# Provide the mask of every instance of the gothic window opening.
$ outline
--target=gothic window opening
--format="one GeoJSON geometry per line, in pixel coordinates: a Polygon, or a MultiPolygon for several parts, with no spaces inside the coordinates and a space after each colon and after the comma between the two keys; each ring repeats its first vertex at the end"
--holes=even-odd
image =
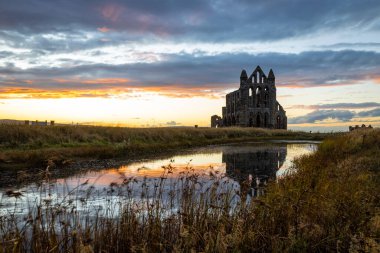
{"type": "Polygon", "coordinates": [[[264,107],[267,108],[268,106],[268,94],[265,94],[264,103],[264,107]]]}
{"type": "Polygon", "coordinates": [[[280,116],[277,116],[277,120],[276,118],[277,124],[277,128],[280,129],[281,127],[281,120],[280,116]]]}
{"type": "Polygon", "coordinates": [[[256,89],[255,95],[256,93],[256,107],[260,107],[261,101],[261,89],[262,88],[258,87],[256,89]]]}
{"type": "Polygon", "coordinates": [[[256,121],[256,125],[257,127],[261,127],[261,118],[260,114],[257,114],[256,121]]]}

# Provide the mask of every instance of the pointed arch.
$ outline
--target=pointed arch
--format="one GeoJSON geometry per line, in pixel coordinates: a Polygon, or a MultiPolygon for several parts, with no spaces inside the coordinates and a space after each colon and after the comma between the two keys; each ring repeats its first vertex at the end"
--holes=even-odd
{"type": "Polygon", "coordinates": [[[262,93],[261,88],[259,85],[258,87],[256,87],[255,91],[255,95],[256,107],[260,107],[262,97],[262,93]]]}
{"type": "Polygon", "coordinates": [[[256,127],[262,127],[262,117],[260,113],[257,113],[256,118],[256,127]]]}
{"type": "Polygon", "coordinates": [[[268,86],[265,86],[264,91],[264,96],[263,101],[264,99],[264,107],[267,108],[269,107],[269,90],[268,86]]]}
{"type": "Polygon", "coordinates": [[[269,114],[266,112],[264,115],[264,127],[266,127],[267,128],[269,124],[269,114]]]}
{"type": "Polygon", "coordinates": [[[276,120],[276,127],[277,129],[281,129],[282,128],[281,125],[281,119],[280,115],[277,115],[276,120]]]}

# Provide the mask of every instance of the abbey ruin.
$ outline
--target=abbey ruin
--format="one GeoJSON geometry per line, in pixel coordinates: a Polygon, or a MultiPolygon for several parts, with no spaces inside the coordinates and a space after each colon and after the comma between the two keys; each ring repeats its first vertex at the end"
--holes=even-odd
{"type": "Polygon", "coordinates": [[[222,108],[222,117],[215,115],[211,116],[211,127],[226,127],[230,126],[249,127],[256,127],[278,129],[287,129],[287,120],[286,113],[283,108],[276,99],[276,94],[275,77],[272,68],[267,77],[258,65],[249,78],[246,71],[242,70],[240,78],[240,88],[226,95],[226,106],[222,108]]]}

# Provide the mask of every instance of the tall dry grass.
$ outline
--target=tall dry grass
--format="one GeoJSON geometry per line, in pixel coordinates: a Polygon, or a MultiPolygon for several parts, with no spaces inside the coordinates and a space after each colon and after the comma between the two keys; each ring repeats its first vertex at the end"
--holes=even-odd
{"type": "MultiPolygon", "coordinates": [[[[208,185],[198,174],[192,173],[191,167],[176,181],[169,183],[168,176],[173,168],[165,166],[165,172],[154,185],[127,177],[121,185],[111,184],[106,192],[119,198],[116,205],[111,204],[100,213],[92,208],[78,211],[75,200],[75,189],[68,194],[67,201],[56,203],[42,200],[23,218],[11,214],[0,216],[0,252],[197,252],[327,252],[331,251],[348,252],[378,252],[380,248],[380,179],[379,175],[380,159],[380,130],[367,130],[354,132],[325,140],[316,153],[297,159],[290,174],[268,185],[265,196],[250,200],[246,197],[247,181],[239,189],[223,187],[227,179],[214,174],[209,175],[208,185]],[[137,199],[133,197],[134,190],[133,185],[138,185],[140,197],[137,199]]],[[[21,197],[15,192],[8,192],[9,198],[21,197]]],[[[78,200],[86,204],[87,198],[78,200]]]]}
{"type": "Polygon", "coordinates": [[[321,140],[329,134],[311,133],[251,128],[192,128],[188,127],[174,128],[136,128],[114,127],[80,126],[50,126],[0,125],[0,166],[15,163],[20,163],[27,166],[45,166],[49,159],[59,164],[68,159],[79,158],[112,158],[116,157],[131,158],[143,154],[165,152],[166,150],[211,144],[217,144],[238,141],[248,141],[266,139],[312,139],[321,140]]]}

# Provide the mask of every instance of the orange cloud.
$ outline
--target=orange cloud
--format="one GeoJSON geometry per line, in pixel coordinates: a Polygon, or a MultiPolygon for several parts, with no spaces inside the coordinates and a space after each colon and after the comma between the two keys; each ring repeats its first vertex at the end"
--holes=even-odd
{"type": "MultiPolygon", "coordinates": [[[[60,78],[56,79],[52,79],[52,81],[59,83],[68,83],[87,84],[126,84],[130,82],[132,80],[125,78],[101,78],[82,80],[84,79],[65,79],[60,78]]],[[[41,84],[42,82],[46,82],[49,80],[40,80],[41,84]]]]}
{"type": "Polygon", "coordinates": [[[97,79],[85,80],[79,81],[79,83],[86,84],[125,84],[130,82],[130,80],[125,78],[99,78],[97,79]]]}
{"type": "MultiPolygon", "coordinates": [[[[79,87],[76,89],[62,89],[55,87],[50,89],[34,88],[29,88],[11,87],[0,89],[0,99],[13,99],[18,98],[27,99],[66,98],[93,97],[99,97],[108,98],[113,97],[128,98],[145,97],[143,96],[149,93],[172,98],[182,98],[205,97],[211,99],[218,99],[224,96],[224,92],[215,90],[208,90],[197,88],[188,88],[179,86],[171,86],[153,87],[111,87],[113,88],[105,87],[93,88],[79,87]]],[[[114,85],[125,84],[130,80],[126,79],[95,79],[93,80],[83,80],[79,82],[82,84],[109,84],[114,85]]],[[[60,83],[65,83],[71,80],[59,79],[54,80],[60,83]]]]}
{"type": "MultiPolygon", "coordinates": [[[[182,98],[203,97],[211,99],[219,99],[224,97],[226,93],[226,87],[235,85],[233,84],[206,84],[201,87],[195,87],[187,84],[177,83],[160,85],[159,83],[151,86],[144,87],[144,83],[134,80],[126,78],[94,78],[90,79],[72,78],[56,78],[54,79],[26,80],[8,80],[2,83],[10,87],[0,89],[1,94],[0,98],[53,98],[76,97],[136,97],[138,93],[140,97],[145,95],[142,93],[151,93],[172,98],[182,98]],[[20,84],[34,86],[37,88],[21,88],[20,84]]],[[[362,82],[369,82],[380,83],[380,77],[374,77],[356,82],[352,81],[341,83],[322,84],[318,85],[316,84],[310,85],[307,80],[285,80],[285,82],[277,84],[279,88],[292,88],[297,89],[311,87],[326,87],[359,84],[362,82]]]]}
{"type": "Polygon", "coordinates": [[[380,84],[380,77],[377,77],[373,79],[374,83],[379,84],[380,84]]]}
{"type": "Polygon", "coordinates": [[[106,33],[110,31],[111,29],[107,27],[104,26],[102,27],[97,28],[97,30],[103,33],[106,33]]]}

